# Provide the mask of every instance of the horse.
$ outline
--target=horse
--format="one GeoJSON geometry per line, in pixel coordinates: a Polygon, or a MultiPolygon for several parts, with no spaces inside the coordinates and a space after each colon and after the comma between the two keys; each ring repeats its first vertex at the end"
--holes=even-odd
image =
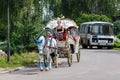
{"type": "Polygon", "coordinates": [[[57,51],[56,46],[57,48],[57,43],[55,39],[51,37],[40,36],[38,40],[36,40],[38,48],[39,54],[39,60],[38,67],[40,67],[40,70],[43,71],[43,64],[45,66],[46,70],[47,71],[51,69],[52,67],[52,59],[54,63],[55,61],[56,67],[58,67],[57,56],[57,51]]]}

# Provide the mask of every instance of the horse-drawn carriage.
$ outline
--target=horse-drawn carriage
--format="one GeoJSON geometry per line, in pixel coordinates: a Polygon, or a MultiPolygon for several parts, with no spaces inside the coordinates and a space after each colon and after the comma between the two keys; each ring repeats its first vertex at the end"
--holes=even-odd
{"type": "MultiPolygon", "coordinates": [[[[40,36],[44,35],[43,34],[43,32],[45,32],[45,36],[49,37],[51,39],[47,40],[45,40],[45,42],[47,41],[47,44],[46,42],[44,46],[43,44],[43,48],[47,47],[47,48],[51,50],[49,50],[51,55],[51,53],[54,53],[54,55],[59,55],[60,58],[67,58],[68,64],[70,67],[72,64],[72,55],[75,54],[77,58],[78,63],[80,60],[80,46],[79,42],[80,38],[78,31],[77,27],[78,29],[78,27],[74,21],[69,19],[64,19],[60,20],[61,22],[62,27],[63,25],[64,31],[60,37],[58,34],[56,34],[57,23],[58,19],[54,19],[54,20],[49,21],[43,30],[44,31],[41,31],[36,39],[40,39],[40,36]],[[54,40],[54,42],[53,43],[55,43],[54,46],[52,46],[53,44],[52,45],[52,40],[54,40]],[[47,46],[48,41],[49,43],[47,46]]],[[[57,59],[53,59],[53,61],[56,61],[56,68],[58,64],[56,60],[58,59],[56,57],[58,56],[53,56],[57,59]]],[[[38,46],[39,54],[41,50],[39,46],[38,46]]],[[[39,44],[41,41],[38,41],[38,45],[39,44]]]]}

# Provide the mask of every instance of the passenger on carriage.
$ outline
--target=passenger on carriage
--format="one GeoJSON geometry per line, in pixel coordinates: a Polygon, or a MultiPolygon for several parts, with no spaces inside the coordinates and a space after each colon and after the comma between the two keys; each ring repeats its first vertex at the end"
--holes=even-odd
{"type": "Polygon", "coordinates": [[[57,24],[58,24],[56,28],[57,35],[58,34],[65,32],[64,31],[64,29],[62,25],[61,26],[61,21],[59,20],[58,19],[57,24]]]}
{"type": "Polygon", "coordinates": [[[73,40],[75,39],[74,38],[71,33],[69,29],[68,30],[68,41],[70,45],[72,55],[74,52],[74,44],[77,42],[73,40]]]}
{"type": "Polygon", "coordinates": [[[58,24],[56,28],[56,35],[58,40],[65,40],[66,39],[65,35],[66,37],[65,33],[65,30],[63,26],[61,25],[61,21],[59,20],[58,19],[57,24],[58,24]]]}

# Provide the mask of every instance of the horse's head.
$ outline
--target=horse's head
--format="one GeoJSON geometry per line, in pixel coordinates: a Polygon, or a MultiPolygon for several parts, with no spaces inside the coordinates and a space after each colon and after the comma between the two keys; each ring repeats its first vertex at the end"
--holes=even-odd
{"type": "Polygon", "coordinates": [[[39,54],[43,54],[45,51],[45,53],[49,52],[50,50],[49,46],[50,47],[56,47],[56,40],[55,39],[51,37],[46,37],[42,36],[37,40],[36,40],[39,52],[39,54]],[[48,52],[46,52],[46,51],[47,51],[48,52]]]}
{"type": "Polygon", "coordinates": [[[40,54],[44,53],[43,52],[43,50],[45,43],[45,37],[44,36],[40,36],[38,40],[36,40],[36,41],[38,48],[40,54]]]}

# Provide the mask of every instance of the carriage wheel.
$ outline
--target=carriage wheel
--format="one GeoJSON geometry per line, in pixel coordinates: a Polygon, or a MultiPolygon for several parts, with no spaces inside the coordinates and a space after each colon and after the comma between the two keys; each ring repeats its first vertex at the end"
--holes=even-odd
{"type": "Polygon", "coordinates": [[[78,53],[76,53],[77,58],[77,62],[80,62],[80,45],[79,48],[78,53]]]}
{"type": "Polygon", "coordinates": [[[68,64],[70,68],[72,64],[72,55],[70,49],[70,48],[69,46],[68,52],[67,56],[68,55],[67,59],[68,57],[68,64]]]}
{"type": "Polygon", "coordinates": [[[67,56],[68,62],[69,67],[71,67],[72,63],[72,56],[69,52],[68,54],[68,58],[67,56]]]}
{"type": "Polygon", "coordinates": [[[66,51],[68,63],[69,67],[71,67],[72,63],[72,55],[70,46],[67,40],[66,41],[66,45],[67,51],[66,51]]]}

